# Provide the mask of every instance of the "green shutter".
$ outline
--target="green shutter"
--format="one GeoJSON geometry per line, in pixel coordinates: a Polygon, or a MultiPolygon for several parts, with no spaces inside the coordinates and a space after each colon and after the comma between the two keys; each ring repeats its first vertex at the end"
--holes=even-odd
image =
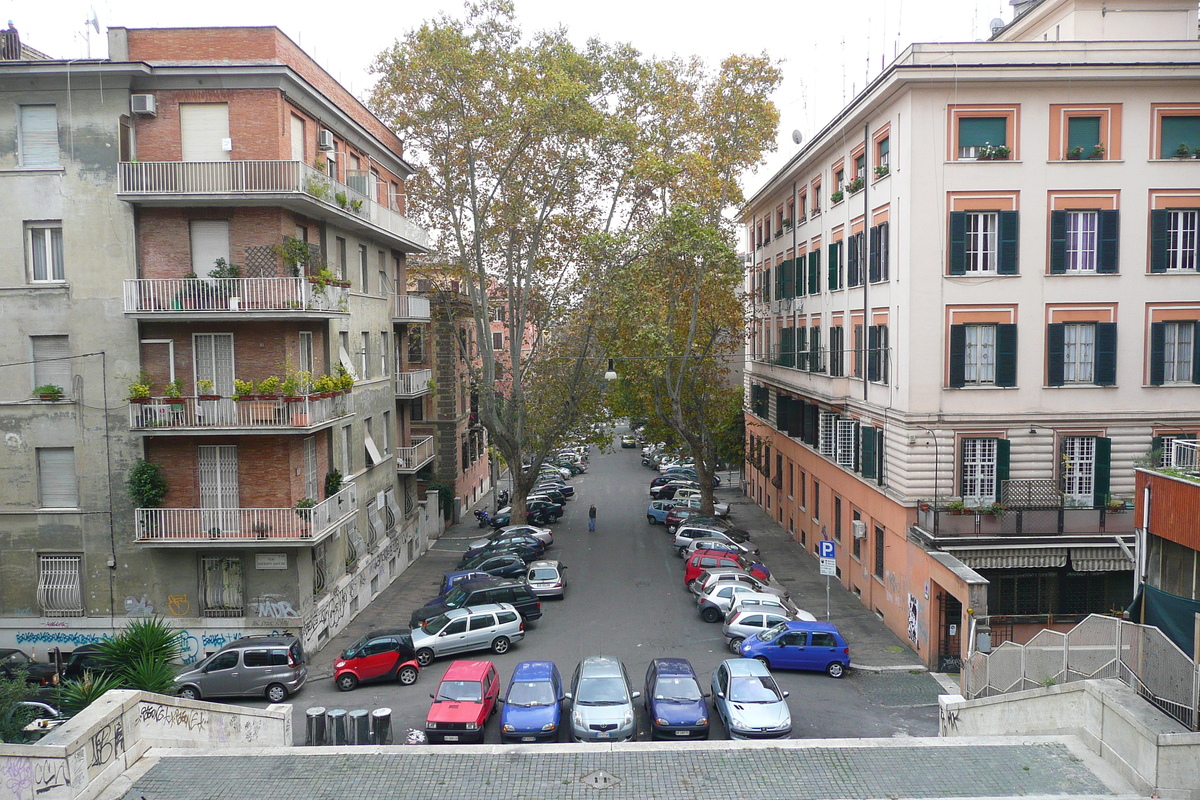
{"type": "Polygon", "coordinates": [[[793,272],[792,267],[793,263],[790,259],[782,262],[780,268],[782,273],[781,286],[781,298],[794,297],[793,282],[793,272]]]}
{"type": "Polygon", "coordinates": [[[1200,321],[1193,324],[1193,344],[1192,363],[1193,367],[1192,384],[1200,384],[1200,321]]]}
{"type": "Polygon", "coordinates": [[[890,239],[890,231],[889,222],[885,221],[878,226],[880,231],[879,240],[880,260],[880,279],[883,281],[889,281],[890,239]]]}
{"type": "Polygon", "coordinates": [[[805,267],[807,260],[806,255],[800,255],[795,260],[794,266],[795,292],[796,296],[804,296],[806,293],[806,274],[805,267]]]}
{"type": "Polygon", "coordinates": [[[861,458],[860,462],[861,474],[863,478],[874,478],[876,462],[876,439],[874,427],[860,426],[861,450],[861,458]]]}
{"type": "Polygon", "coordinates": [[[1019,258],[1019,213],[1015,211],[1001,211],[998,215],[999,227],[998,274],[1017,274],[1019,258]]]}
{"type": "Polygon", "coordinates": [[[1067,211],[1051,211],[1050,228],[1050,274],[1066,274],[1066,252],[1067,248],[1066,233],[1067,211]]]}
{"type": "Polygon", "coordinates": [[[780,365],[788,367],[794,366],[794,356],[795,352],[794,339],[794,328],[783,328],[780,332],[780,356],[778,362],[780,365]]]}
{"type": "Polygon", "coordinates": [[[867,380],[870,381],[879,381],[879,327],[877,326],[868,326],[867,380]]]}
{"type": "Polygon", "coordinates": [[[858,277],[859,271],[859,259],[860,255],[859,251],[860,239],[857,235],[850,235],[847,240],[847,286],[852,287],[859,285],[862,280],[858,277]]]}
{"type": "Polygon", "coordinates": [[[1119,270],[1119,210],[1100,210],[1098,216],[1097,272],[1103,274],[1116,274],[1119,270]]]}
{"type": "Polygon", "coordinates": [[[819,294],[821,290],[820,287],[820,250],[813,250],[808,257],[808,294],[819,294]]]}
{"type": "Polygon", "coordinates": [[[966,212],[951,212],[950,217],[949,271],[950,275],[965,275],[966,267],[966,212]]]}
{"type": "Polygon", "coordinates": [[[772,271],[770,267],[764,269],[763,274],[763,302],[770,303],[772,299],[771,293],[772,279],[772,271]]]}
{"type": "Polygon", "coordinates": [[[1174,156],[1180,144],[1186,145],[1192,152],[1200,148],[1200,116],[1163,116],[1161,120],[1161,158],[1170,158],[1174,156]]]}
{"type": "Polygon", "coordinates": [[[1167,272],[1168,248],[1169,241],[1168,234],[1169,215],[1167,210],[1152,210],[1151,215],[1151,234],[1150,273],[1163,273],[1167,272]]]}
{"type": "Polygon", "coordinates": [[[1003,487],[1003,483],[1009,479],[1010,475],[1010,460],[1011,442],[1006,439],[996,439],[996,479],[995,484],[996,492],[994,502],[1000,502],[1002,497],[1003,487]]]}
{"type": "Polygon", "coordinates": [[[1087,158],[1093,150],[1094,146],[1100,143],[1100,117],[1069,117],[1068,122],[1068,150],[1078,147],[1082,148],[1083,152],[1082,157],[1087,158]]]}
{"type": "Polygon", "coordinates": [[[1166,323],[1160,322],[1153,322],[1150,327],[1150,384],[1158,386],[1165,384],[1165,335],[1166,323]]]}
{"type": "Polygon", "coordinates": [[[1116,323],[1095,323],[1095,370],[1094,377],[1096,385],[1107,386],[1116,385],[1116,363],[1117,327],[1116,323]]]}
{"type": "Polygon", "coordinates": [[[1061,323],[1052,323],[1047,325],[1047,384],[1051,386],[1062,386],[1064,382],[1065,325],[1061,323]]]}
{"type": "Polygon", "coordinates": [[[1093,502],[1094,506],[1099,507],[1105,505],[1109,499],[1110,489],[1111,451],[1112,440],[1104,437],[1096,437],[1095,442],[1093,487],[1094,485],[1093,502]]]}
{"type": "Polygon", "coordinates": [[[818,443],[819,433],[819,406],[815,403],[810,403],[805,405],[805,437],[804,441],[811,446],[816,447],[818,443]]]}
{"type": "Polygon", "coordinates": [[[875,474],[877,484],[883,486],[886,478],[884,471],[885,455],[885,449],[884,430],[881,428],[877,428],[875,438],[876,461],[875,474]]]}
{"type": "Polygon", "coordinates": [[[979,147],[987,144],[994,145],[1006,145],[1007,117],[960,117],[958,121],[959,125],[959,134],[958,143],[960,147],[979,147]]]}
{"type": "Polygon", "coordinates": [[[950,343],[949,386],[954,387],[961,387],[965,386],[966,330],[966,325],[950,325],[950,343]]]}
{"type": "Polygon", "coordinates": [[[879,259],[880,251],[880,231],[879,226],[872,226],[869,231],[869,253],[868,280],[873,283],[880,281],[880,263],[879,259]]]}
{"type": "Polygon", "coordinates": [[[803,416],[803,401],[795,398],[790,398],[788,406],[787,423],[787,433],[790,438],[798,438],[802,436],[803,416]]]}
{"type": "Polygon", "coordinates": [[[823,354],[821,348],[821,330],[820,326],[815,326],[811,328],[810,341],[810,371],[823,372],[823,354]]]}
{"type": "Polygon", "coordinates": [[[776,300],[784,298],[783,287],[784,270],[783,265],[776,263],[774,275],[774,297],[776,300]]]}
{"type": "Polygon", "coordinates": [[[807,335],[807,329],[802,327],[795,330],[795,335],[796,349],[797,353],[795,366],[801,370],[808,370],[807,335]]]}
{"type": "Polygon", "coordinates": [[[837,290],[840,286],[839,276],[840,266],[840,256],[841,242],[837,242],[829,245],[827,249],[828,269],[828,279],[827,283],[830,291],[837,290]]]}
{"type": "Polygon", "coordinates": [[[1017,324],[997,324],[996,329],[996,339],[997,345],[995,378],[997,387],[1016,387],[1016,372],[1018,352],[1017,347],[1017,324]]]}

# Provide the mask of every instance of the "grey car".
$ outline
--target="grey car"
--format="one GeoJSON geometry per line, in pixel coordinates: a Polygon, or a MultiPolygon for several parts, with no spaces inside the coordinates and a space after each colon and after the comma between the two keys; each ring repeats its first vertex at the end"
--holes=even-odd
{"type": "Polygon", "coordinates": [[[219,697],[264,696],[274,703],[283,702],[290,695],[300,690],[307,678],[307,669],[302,645],[295,636],[287,635],[267,636],[244,636],[228,644],[195,666],[174,677],[177,695],[185,699],[203,699],[219,697]]]}
{"type": "Polygon", "coordinates": [[[740,655],[740,646],[744,640],[778,624],[794,620],[816,621],[814,616],[804,611],[792,612],[781,607],[756,604],[746,605],[740,604],[727,614],[722,630],[731,652],[740,655]]]}
{"type": "Polygon", "coordinates": [[[698,610],[703,620],[710,623],[715,623],[723,619],[732,606],[739,594],[757,593],[754,588],[747,585],[729,581],[722,581],[707,592],[696,597],[698,610]]]}
{"type": "Polygon", "coordinates": [[[693,594],[698,595],[706,593],[718,583],[732,581],[751,587],[756,592],[775,595],[786,599],[790,596],[789,592],[774,579],[762,580],[738,568],[727,568],[720,567],[706,570],[693,581],[691,588],[693,594]]]}
{"type": "Polygon", "coordinates": [[[524,627],[521,616],[511,603],[498,603],[450,609],[426,621],[418,628],[411,630],[416,659],[421,667],[426,667],[437,657],[465,652],[489,649],[498,655],[508,651],[512,643],[524,638],[524,627]]]}
{"type": "Polygon", "coordinates": [[[765,665],[755,659],[737,658],[724,661],[713,673],[712,684],[714,707],[731,739],[777,739],[790,737],[792,726],[790,714],[786,700],[789,692],[781,691],[765,665]]]}
{"type": "Polygon", "coordinates": [[[531,592],[538,597],[557,597],[561,598],[565,596],[565,575],[566,565],[554,560],[537,560],[528,565],[525,577],[525,581],[531,592]]]}
{"type": "Polygon", "coordinates": [[[570,691],[564,695],[572,703],[570,730],[571,741],[585,742],[629,741],[636,738],[636,724],[632,700],[642,696],[640,692],[631,691],[629,677],[622,663],[612,656],[592,656],[581,661],[574,674],[570,691]]]}

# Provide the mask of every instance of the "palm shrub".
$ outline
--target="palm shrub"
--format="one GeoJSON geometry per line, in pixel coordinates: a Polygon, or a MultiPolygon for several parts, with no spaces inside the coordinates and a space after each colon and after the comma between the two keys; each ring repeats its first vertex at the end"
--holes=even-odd
{"type": "Polygon", "coordinates": [[[99,643],[99,658],[104,665],[104,671],[117,678],[122,688],[161,693],[171,693],[175,671],[170,662],[177,660],[181,653],[181,644],[178,632],[162,617],[134,619],[121,632],[112,638],[99,643]]]}
{"type": "Polygon", "coordinates": [[[121,679],[116,675],[105,673],[95,673],[89,670],[84,673],[82,679],[65,681],[60,685],[57,695],[59,711],[67,716],[74,716],[109,691],[124,688],[121,679]]]}

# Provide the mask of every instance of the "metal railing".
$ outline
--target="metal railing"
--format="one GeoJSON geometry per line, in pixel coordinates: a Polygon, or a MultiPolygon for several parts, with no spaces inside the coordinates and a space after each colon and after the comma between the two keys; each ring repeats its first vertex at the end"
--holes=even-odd
{"type": "Polygon", "coordinates": [[[424,249],[429,245],[427,233],[397,212],[378,203],[373,199],[300,161],[244,161],[182,162],[120,162],[118,194],[140,195],[304,194],[328,206],[364,219],[424,249]]]}
{"type": "Polygon", "coordinates": [[[430,302],[428,298],[404,294],[394,294],[394,303],[393,318],[398,319],[421,320],[428,321],[430,317],[430,302]]]}
{"type": "Polygon", "coordinates": [[[397,471],[405,473],[412,473],[433,459],[434,453],[433,436],[428,436],[416,441],[413,446],[396,448],[396,457],[397,471]]]}
{"type": "Polygon", "coordinates": [[[332,285],[317,286],[305,277],[275,277],[271,278],[188,278],[128,279],[124,281],[124,309],[126,313],[217,312],[235,311],[247,314],[299,311],[314,311],[347,313],[348,289],[332,285]]]}
{"type": "Polygon", "coordinates": [[[339,393],[331,396],[305,395],[299,397],[235,400],[231,398],[205,399],[201,397],[151,398],[145,403],[131,402],[129,408],[130,428],[140,430],[184,430],[222,428],[282,429],[291,428],[310,428],[354,413],[354,400],[352,394],[339,393]]]}
{"type": "Polygon", "coordinates": [[[1200,441],[1196,440],[1174,439],[1171,443],[1169,457],[1165,466],[1168,468],[1189,471],[1195,471],[1200,463],[1200,441]]]}
{"type": "Polygon", "coordinates": [[[1200,667],[1156,627],[1138,624],[1103,615],[1091,615],[1066,633],[1049,630],[1041,630],[1024,646],[1007,641],[990,653],[975,653],[964,664],[962,672],[963,689],[966,697],[972,699],[1088,679],[1117,678],[1129,685],[1141,696],[1190,729],[1200,731],[1200,667]]]}
{"type": "Polygon", "coordinates": [[[430,385],[432,381],[432,369],[420,369],[396,373],[395,378],[395,396],[400,397],[415,397],[427,393],[430,389],[430,385]]]}
{"type": "Polygon", "coordinates": [[[320,537],[356,510],[358,501],[356,484],[350,483],[334,495],[310,508],[136,508],[136,540],[140,542],[168,541],[291,540],[320,537]]]}
{"type": "Polygon", "coordinates": [[[918,507],[917,526],[936,536],[1026,536],[1092,534],[1132,534],[1135,528],[1133,511],[1115,510],[1106,507],[1090,508],[1005,508],[995,515],[987,510],[978,511],[974,509],[951,510],[924,503],[918,507]]]}

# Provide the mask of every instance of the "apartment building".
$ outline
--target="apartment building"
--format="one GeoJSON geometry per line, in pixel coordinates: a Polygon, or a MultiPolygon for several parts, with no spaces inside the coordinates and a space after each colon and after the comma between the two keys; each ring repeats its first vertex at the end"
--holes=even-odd
{"type": "Polygon", "coordinates": [[[182,629],[189,662],[245,633],[289,629],[313,649],[333,635],[422,552],[441,522],[420,500],[414,469],[413,399],[429,392],[428,372],[410,368],[411,339],[430,322],[427,300],[407,295],[406,255],[426,251],[427,234],[405,218],[404,181],[412,172],[396,136],[277,28],[109,29],[109,60],[76,61],[24,58],[0,62],[4,126],[15,132],[15,145],[0,149],[0,219],[9,233],[0,249],[0,314],[9,333],[3,344],[6,445],[0,593],[0,643],[70,649],[108,634],[127,617],[164,615],[182,629]],[[143,458],[167,481],[162,502],[136,503],[125,482],[143,458]],[[34,388],[61,386],[62,396],[40,399],[34,388]]]}
{"type": "Polygon", "coordinates": [[[1114,9],[1096,0],[1045,0],[1015,4],[1017,17],[986,42],[910,46],[753,195],[741,213],[751,252],[745,287],[753,297],[753,356],[747,361],[747,493],[812,553],[823,538],[837,543],[837,577],[934,668],[952,669],[986,631],[992,645],[1095,612],[1120,611],[1133,597],[1136,547],[1132,509],[1135,465],[1157,447],[1200,431],[1200,344],[1200,255],[1200,50],[1194,1],[1154,0],[1114,9]]]}

